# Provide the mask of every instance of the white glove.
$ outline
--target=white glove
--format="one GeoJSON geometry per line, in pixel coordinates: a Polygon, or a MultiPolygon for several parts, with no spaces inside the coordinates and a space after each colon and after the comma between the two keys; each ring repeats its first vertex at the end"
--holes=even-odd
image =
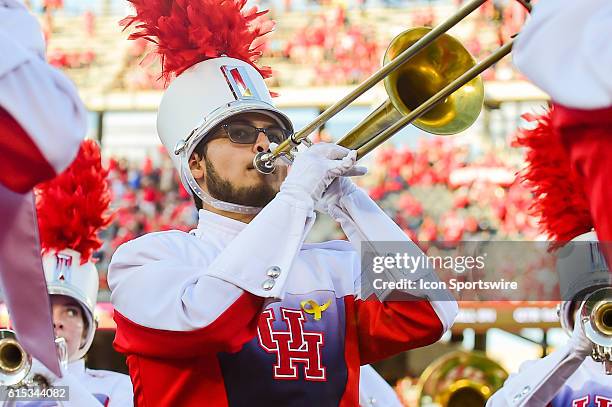
{"type": "Polygon", "coordinates": [[[299,191],[305,193],[312,198],[313,204],[317,203],[325,191],[335,178],[345,175],[351,175],[356,159],[356,151],[352,151],[335,144],[325,143],[317,143],[311,147],[297,154],[290,171],[287,177],[281,186],[281,192],[299,191]]]}
{"type": "Polygon", "coordinates": [[[20,0],[0,0],[0,37],[5,36],[9,38],[45,60],[46,46],[39,22],[34,15],[32,15],[20,0]]]}
{"type": "MultiPolygon", "coordinates": [[[[336,217],[336,211],[341,209],[339,201],[342,197],[347,196],[357,190],[357,186],[353,183],[351,179],[346,176],[342,176],[335,179],[329,186],[315,206],[315,210],[316,210],[322,213],[326,213],[331,217],[335,219],[336,217]]],[[[351,176],[359,175],[363,175],[367,173],[367,167],[355,166],[351,171],[351,176]]]]}
{"type": "Polygon", "coordinates": [[[573,354],[583,359],[591,355],[593,347],[592,343],[586,336],[579,316],[575,318],[575,319],[573,332],[569,342],[570,347],[573,354]]]}

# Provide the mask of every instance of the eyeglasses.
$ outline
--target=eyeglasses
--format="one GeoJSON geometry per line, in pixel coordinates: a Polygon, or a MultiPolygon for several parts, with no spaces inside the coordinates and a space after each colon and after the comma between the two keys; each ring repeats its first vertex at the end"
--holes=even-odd
{"type": "Polygon", "coordinates": [[[260,132],[265,134],[270,142],[273,143],[279,144],[291,135],[291,131],[278,127],[258,128],[248,124],[234,123],[232,124],[223,124],[222,127],[231,141],[238,144],[252,144],[256,142],[260,132]]]}

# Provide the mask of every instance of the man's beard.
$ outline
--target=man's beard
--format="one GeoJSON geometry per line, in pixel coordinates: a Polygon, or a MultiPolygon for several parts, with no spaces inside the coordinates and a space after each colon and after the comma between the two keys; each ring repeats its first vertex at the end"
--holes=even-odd
{"type": "Polygon", "coordinates": [[[216,171],[210,160],[205,160],[206,176],[206,186],[210,195],[214,198],[225,202],[254,207],[263,207],[269,203],[276,195],[278,191],[274,189],[271,185],[262,180],[259,185],[246,187],[235,187],[228,181],[220,177],[216,171]]]}

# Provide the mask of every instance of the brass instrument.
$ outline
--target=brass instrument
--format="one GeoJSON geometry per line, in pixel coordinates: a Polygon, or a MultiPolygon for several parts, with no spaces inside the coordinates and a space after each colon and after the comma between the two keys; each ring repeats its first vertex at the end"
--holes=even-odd
{"type": "Polygon", "coordinates": [[[595,361],[602,362],[607,375],[612,374],[612,288],[607,287],[601,288],[588,295],[584,302],[581,306],[579,312],[579,318],[587,338],[592,342],[593,346],[592,356],[595,361]]]}
{"type": "MultiPolygon", "coordinates": [[[[292,152],[296,146],[302,143],[310,145],[308,137],[311,133],[383,79],[389,99],[339,141],[338,145],[357,150],[358,159],[362,157],[409,124],[413,123],[422,130],[435,134],[444,135],[454,134],[466,129],[476,120],[482,108],[484,95],[481,73],[511,52],[513,41],[508,42],[478,64],[462,45],[446,32],[488,0],[470,0],[456,13],[434,28],[417,28],[405,31],[392,41],[385,55],[383,67],[367,79],[353,91],[327,109],[305,127],[284,141],[271,152],[261,152],[254,159],[254,167],[264,174],[272,173],[275,168],[274,161],[278,158],[292,159],[292,152]]],[[[531,7],[528,0],[517,0],[530,11],[531,7]]]]}
{"type": "Polygon", "coordinates": [[[483,407],[486,403],[487,399],[500,388],[508,377],[508,373],[499,364],[488,358],[482,352],[475,352],[456,351],[442,356],[428,366],[421,376],[417,385],[418,400],[417,405],[421,407],[483,407]]]}
{"type": "MultiPolygon", "coordinates": [[[[45,377],[39,374],[29,377],[32,366],[32,358],[24,349],[22,345],[18,342],[14,331],[6,329],[0,329],[0,386],[4,386],[16,388],[23,386],[29,386],[48,387],[49,380],[45,377]]],[[[64,370],[67,366],[68,360],[68,352],[66,340],[62,337],[56,337],[55,342],[60,364],[64,370]]]]}
{"type": "Polygon", "coordinates": [[[5,386],[12,386],[21,383],[29,373],[32,365],[32,359],[25,351],[16,339],[15,333],[10,330],[4,329],[0,331],[0,385],[5,386]]]}

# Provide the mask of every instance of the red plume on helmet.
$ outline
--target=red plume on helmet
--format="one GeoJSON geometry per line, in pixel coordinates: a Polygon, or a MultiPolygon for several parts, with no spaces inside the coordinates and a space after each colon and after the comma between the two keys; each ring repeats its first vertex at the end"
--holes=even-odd
{"type": "Polygon", "coordinates": [[[54,179],[38,185],[35,190],[37,211],[41,244],[44,253],[55,250],[73,249],[81,254],[81,264],[87,263],[95,250],[101,246],[102,242],[97,236],[98,230],[110,223],[112,216],[107,212],[111,201],[107,177],[108,171],[102,168],[100,150],[96,142],[92,140],[85,140],[81,145],[76,158],[66,170],[54,179]]]}
{"type": "Polygon", "coordinates": [[[244,61],[252,65],[265,78],[271,76],[271,69],[267,67],[259,67],[254,64],[262,54],[259,49],[262,43],[262,36],[272,31],[274,22],[261,17],[269,11],[259,11],[254,7],[245,10],[246,0],[129,0],[135,8],[136,15],[126,17],[119,23],[126,28],[134,25],[135,30],[128,39],[143,38],[156,44],[156,53],[161,56],[162,68],[162,76],[168,83],[171,78],[199,62],[224,55],[244,61]]]}
{"type": "Polygon", "coordinates": [[[523,115],[524,120],[538,123],[534,129],[520,129],[515,143],[526,148],[526,158],[527,166],[520,173],[521,178],[532,191],[535,199],[531,209],[535,215],[540,217],[540,226],[550,239],[558,243],[553,244],[553,248],[560,246],[566,242],[583,233],[590,231],[593,226],[587,199],[578,179],[571,170],[570,161],[558,135],[554,129],[551,118],[553,109],[540,116],[528,114],[523,115]]]}

